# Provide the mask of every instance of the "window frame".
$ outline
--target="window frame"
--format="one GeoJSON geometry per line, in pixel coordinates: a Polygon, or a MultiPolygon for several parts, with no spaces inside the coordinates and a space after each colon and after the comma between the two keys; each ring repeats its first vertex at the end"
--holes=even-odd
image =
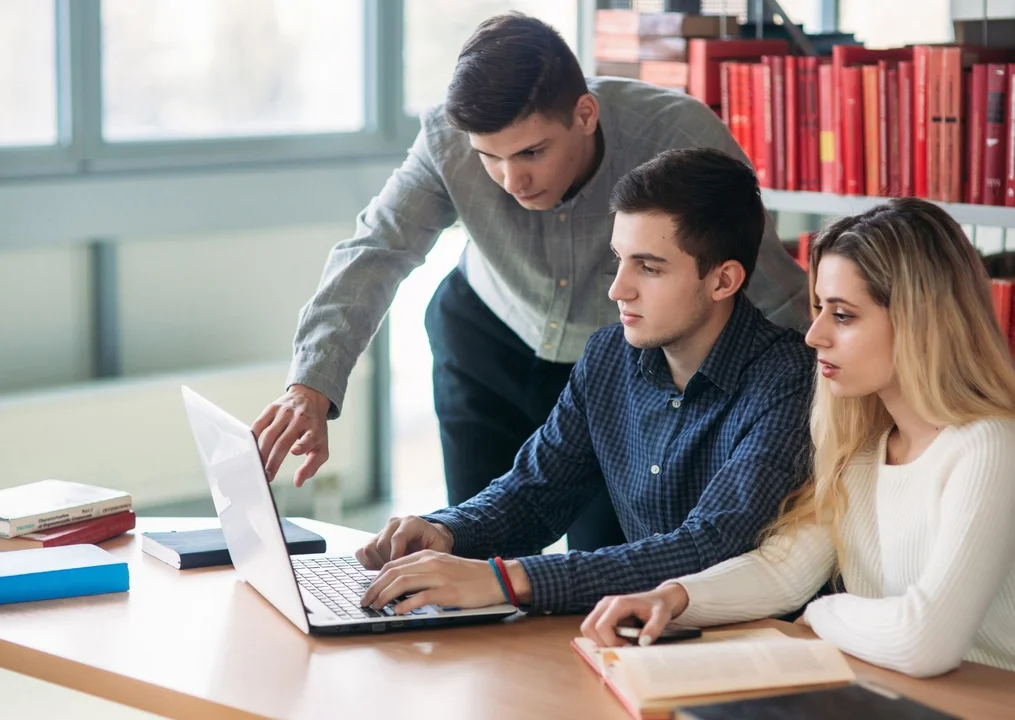
{"type": "Polygon", "coordinates": [[[364,0],[364,129],[352,132],[174,139],[121,142],[107,142],[102,135],[102,75],[101,0],[51,0],[55,3],[57,71],[57,143],[48,146],[0,147],[0,180],[54,176],[81,176],[125,172],[162,171],[301,163],[318,163],[402,156],[419,128],[417,119],[402,112],[403,2],[384,0],[364,0]]]}

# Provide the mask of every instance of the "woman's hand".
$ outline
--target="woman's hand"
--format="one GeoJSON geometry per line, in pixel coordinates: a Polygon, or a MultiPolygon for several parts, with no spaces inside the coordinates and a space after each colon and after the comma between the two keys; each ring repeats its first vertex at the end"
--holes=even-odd
{"type": "Polygon", "coordinates": [[[667,623],[686,609],[688,602],[687,592],[681,584],[669,583],[650,591],[622,596],[609,596],[602,599],[582,623],[581,632],[600,646],[623,646],[627,641],[617,636],[615,631],[618,625],[623,625],[635,617],[644,624],[639,637],[639,644],[645,646],[655,641],[667,623]]]}

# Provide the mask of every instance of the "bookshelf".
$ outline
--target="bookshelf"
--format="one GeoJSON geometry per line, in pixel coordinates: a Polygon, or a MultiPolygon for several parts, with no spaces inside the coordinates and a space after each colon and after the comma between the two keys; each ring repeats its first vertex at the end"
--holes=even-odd
{"type": "MultiPolygon", "coordinates": [[[[762,196],[767,210],[837,216],[856,214],[865,211],[876,205],[886,202],[889,198],[884,197],[844,195],[816,192],[790,191],[761,188],[762,196]]],[[[959,223],[991,227],[1015,227],[1015,207],[936,202],[944,209],[959,223]]]]}

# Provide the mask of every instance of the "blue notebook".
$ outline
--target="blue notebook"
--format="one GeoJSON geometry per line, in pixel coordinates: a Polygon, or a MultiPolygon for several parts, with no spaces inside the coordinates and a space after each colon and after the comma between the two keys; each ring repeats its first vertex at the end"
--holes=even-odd
{"type": "MultiPolygon", "coordinates": [[[[142,533],[142,551],[179,569],[188,569],[232,564],[221,528],[203,530],[142,533]]],[[[321,553],[326,552],[326,540],[319,535],[295,524],[286,519],[282,519],[281,524],[287,547],[290,555],[321,553]]]]}
{"type": "Polygon", "coordinates": [[[129,587],[129,575],[127,563],[95,545],[71,545],[58,547],[31,549],[0,553],[0,604],[127,591],[129,587]]]}

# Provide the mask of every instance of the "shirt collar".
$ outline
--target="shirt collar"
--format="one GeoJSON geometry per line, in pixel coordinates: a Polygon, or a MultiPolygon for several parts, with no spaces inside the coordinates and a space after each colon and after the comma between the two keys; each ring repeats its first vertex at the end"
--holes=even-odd
{"type": "Polygon", "coordinates": [[[599,104],[598,130],[602,133],[603,143],[603,156],[595,172],[575,195],[556,207],[555,211],[567,208],[575,204],[580,198],[584,198],[600,184],[605,183],[611,184],[606,193],[612,192],[613,173],[609,170],[617,138],[610,131],[613,126],[611,108],[603,100],[594,82],[590,78],[589,91],[597,100],[599,104]]]}
{"type": "MultiPolygon", "coordinates": [[[[761,314],[742,293],[737,296],[731,315],[716,341],[703,362],[688,382],[685,393],[701,382],[700,378],[704,378],[731,396],[737,387],[740,374],[752,359],[751,350],[756,329],[761,319],[761,314]]],[[[634,374],[640,373],[645,380],[658,387],[673,388],[672,378],[662,348],[650,348],[640,352],[634,374]]]]}

